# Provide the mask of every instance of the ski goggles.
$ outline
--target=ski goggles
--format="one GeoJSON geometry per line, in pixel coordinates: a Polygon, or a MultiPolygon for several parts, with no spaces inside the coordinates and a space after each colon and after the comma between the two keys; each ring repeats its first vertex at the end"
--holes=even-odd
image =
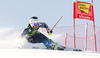
{"type": "Polygon", "coordinates": [[[41,23],[35,23],[32,25],[37,26],[41,23]]]}

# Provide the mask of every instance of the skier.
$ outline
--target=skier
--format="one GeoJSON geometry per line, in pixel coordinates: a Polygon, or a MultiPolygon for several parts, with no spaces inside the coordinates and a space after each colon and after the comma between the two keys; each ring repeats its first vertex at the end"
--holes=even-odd
{"type": "Polygon", "coordinates": [[[28,41],[28,42],[33,43],[43,43],[47,49],[60,50],[64,50],[65,47],[60,45],[59,45],[52,40],[50,39],[40,32],[37,30],[41,27],[46,28],[47,32],[47,33],[52,34],[53,31],[51,30],[50,29],[46,23],[44,22],[39,22],[39,21],[38,17],[35,16],[30,18],[28,26],[26,27],[21,35],[21,37],[25,37],[28,41]]]}

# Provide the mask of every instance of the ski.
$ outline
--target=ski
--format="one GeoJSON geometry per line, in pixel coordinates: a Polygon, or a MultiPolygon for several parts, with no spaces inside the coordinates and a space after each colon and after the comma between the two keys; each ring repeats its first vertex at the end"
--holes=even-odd
{"type": "MultiPolygon", "coordinates": [[[[64,47],[64,49],[59,49],[59,48],[55,50],[67,51],[84,51],[82,49],[78,49],[74,48],[64,47]]],[[[50,50],[54,50],[54,49],[42,48],[38,47],[34,47],[31,49],[45,49],[50,50]]]]}

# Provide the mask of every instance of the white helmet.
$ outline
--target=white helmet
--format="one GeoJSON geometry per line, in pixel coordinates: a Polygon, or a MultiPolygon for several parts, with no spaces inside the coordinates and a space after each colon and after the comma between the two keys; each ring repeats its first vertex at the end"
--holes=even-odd
{"type": "Polygon", "coordinates": [[[32,24],[36,23],[39,23],[39,21],[38,17],[34,17],[36,16],[32,17],[31,17],[29,21],[29,23],[31,26],[31,27],[35,26],[32,24]]]}

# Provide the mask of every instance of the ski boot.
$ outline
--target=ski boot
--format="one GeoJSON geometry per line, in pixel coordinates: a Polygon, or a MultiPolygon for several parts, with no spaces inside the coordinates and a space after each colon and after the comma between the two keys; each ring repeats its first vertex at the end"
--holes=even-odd
{"type": "Polygon", "coordinates": [[[65,47],[53,42],[53,44],[52,42],[48,48],[47,46],[47,49],[56,50],[63,50],[67,47],[65,47]]]}

